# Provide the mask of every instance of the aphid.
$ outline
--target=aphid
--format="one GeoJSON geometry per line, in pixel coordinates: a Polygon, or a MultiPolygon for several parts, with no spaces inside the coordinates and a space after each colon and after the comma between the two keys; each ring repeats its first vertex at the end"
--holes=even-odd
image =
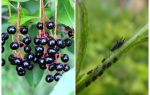
{"type": "Polygon", "coordinates": [[[90,74],[94,71],[92,70],[91,70],[86,73],[89,74],[90,74]]]}
{"type": "Polygon", "coordinates": [[[123,37],[118,40],[116,42],[110,49],[110,51],[114,51],[118,49],[124,44],[125,40],[123,37]]]}
{"type": "Polygon", "coordinates": [[[116,63],[118,60],[119,59],[115,57],[113,60],[113,63],[116,63]]]}
{"type": "Polygon", "coordinates": [[[92,81],[95,81],[96,80],[98,76],[94,76],[92,79],[92,81]]]}
{"type": "Polygon", "coordinates": [[[106,59],[107,58],[103,58],[101,62],[104,63],[104,62],[106,59]]]}
{"type": "Polygon", "coordinates": [[[89,82],[86,82],[85,86],[87,87],[92,83],[88,81],[89,82]]]}
{"type": "Polygon", "coordinates": [[[102,70],[98,72],[98,76],[101,76],[103,74],[103,70],[102,70]]]}

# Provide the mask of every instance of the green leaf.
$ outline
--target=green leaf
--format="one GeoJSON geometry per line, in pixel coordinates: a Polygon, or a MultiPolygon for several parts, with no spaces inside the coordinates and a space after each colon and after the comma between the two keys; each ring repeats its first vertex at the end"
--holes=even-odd
{"type": "Polygon", "coordinates": [[[88,31],[88,16],[86,8],[84,4],[84,2],[80,1],[82,2],[77,1],[77,9],[75,10],[77,10],[76,14],[77,12],[76,17],[76,24],[77,22],[76,27],[76,31],[77,29],[76,35],[76,39],[77,37],[76,42],[76,49],[77,53],[76,60],[78,60],[78,64],[76,64],[77,68],[77,78],[78,76],[78,75],[80,71],[80,70],[82,67],[82,63],[86,50],[87,45],[88,31]]]}
{"type": "MultiPolygon", "coordinates": [[[[39,17],[31,16],[21,16],[20,23],[20,25],[22,25],[28,22],[29,20],[31,23],[32,20],[37,19],[38,21],[39,17]]],[[[17,15],[12,15],[14,16],[11,16],[9,20],[7,21],[12,24],[16,24],[17,22],[17,15]]]]}
{"type": "MultiPolygon", "coordinates": [[[[19,0],[21,2],[26,2],[30,0],[28,0],[19,0]]],[[[18,2],[18,0],[10,0],[11,1],[18,2]]]]}
{"type": "Polygon", "coordinates": [[[71,5],[74,10],[75,8],[74,2],[76,1],[73,0],[68,0],[70,1],[70,5],[71,5]]]}
{"type": "Polygon", "coordinates": [[[2,0],[2,5],[10,5],[10,2],[7,0],[2,0]]]}
{"type": "Polygon", "coordinates": [[[75,68],[72,69],[63,75],[63,76],[59,81],[57,85],[55,86],[53,90],[49,95],[70,95],[71,94],[72,95],[73,91],[74,93],[75,86],[75,82],[74,84],[75,78],[75,68]]]}
{"type": "Polygon", "coordinates": [[[34,88],[37,86],[41,79],[43,75],[44,71],[40,69],[38,65],[33,63],[34,65],[34,70],[30,71],[27,71],[26,75],[25,76],[26,79],[30,86],[34,88]]]}
{"type": "Polygon", "coordinates": [[[58,10],[57,8],[58,12],[58,22],[64,24],[69,25],[67,26],[73,27],[74,25],[74,10],[71,5],[70,2],[70,0],[58,0],[58,10]]]}

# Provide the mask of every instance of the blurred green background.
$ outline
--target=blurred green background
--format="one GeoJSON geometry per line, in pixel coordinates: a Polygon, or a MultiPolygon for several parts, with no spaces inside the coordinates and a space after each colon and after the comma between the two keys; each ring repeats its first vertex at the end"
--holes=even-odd
{"type": "MultiPolygon", "coordinates": [[[[8,57],[12,52],[9,47],[12,39],[10,35],[7,41],[4,46],[5,50],[2,56],[6,61],[6,65],[2,67],[2,95],[54,95],[58,94],[65,95],[74,95],[74,75],[75,77],[74,68],[74,44],[73,42],[71,47],[61,50],[59,51],[63,54],[64,53],[68,54],[70,59],[69,63],[71,67],[70,71],[69,71],[63,75],[63,76],[59,81],[59,82],[48,83],[45,81],[45,77],[48,73],[46,69],[45,72],[39,68],[37,64],[33,64],[35,68],[31,71],[27,71],[26,76],[24,77],[19,77],[17,74],[15,66],[12,66],[8,61],[8,57]]],[[[38,34],[38,30],[36,29],[36,25],[39,20],[40,20],[39,16],[40,0],[20,0],[21,4],[21,26],[24,25],[28,27],[29,29],[29,34],[32,39],[38,34]]],[[[16,25],[17,17],[17,11],[16,9],[18,0],[2,0],[2,32],[7,32],[7,27],[10,25],[16,25]]],[[[74,1],[72,0],[58,0],[58,8],[57,6],[58,12],[58,24],[64,24],[69,26],[73,29],[74,21],[74,1]]],[[[44,0],[45,6],[45,12],[47,17],[50,18],[54,16],[55,9],[54,6],[56,0],[44,0]]],[[[67,36],[63,36],[62,37],[61,32],[57,31],[57,34],[64,39],[69,37],[67,36]]],[[[32,52],[34,52],[34,46],[31,42],[32,52]]],[[[49,32],[51,31],[47,30],[45,31],[49,32]]],[[[71,40],[74,42],[73,39],[71,40]]]]}
{"type": "MultiPolygon", "coordinates": [[[[148,23],[148,0],[83,0],[83,1],[88,13],[88,35],[86,52],[84,56],[82,69],[81,73],[85,72],[96,66],[101,63],[101,61],[104,57],[109,56],[110,52],[109,49],[115,42],[117,40],[122,37],[123,37],[127,40],[146,24],[148,23]]],[[[101,78],[99,78],[88,87],[83,90],[78,94],[81,95],[148,95],[148,43],[143,43],[143,44],[137,47],[132,49],[119,59],[119,61],[108,69],[101,78]]]]}

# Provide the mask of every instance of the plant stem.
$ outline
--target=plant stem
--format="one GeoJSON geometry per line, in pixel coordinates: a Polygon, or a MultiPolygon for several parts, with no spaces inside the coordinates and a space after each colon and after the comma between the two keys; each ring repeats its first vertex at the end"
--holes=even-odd
{"type": "Polygon", "coordinates": [[[11,10],[10,5],[8,5],[9,15],[10,18],[11,16],[11,10]]]}
{"type": "Polygon", "coordinates": [[[93,69],[90,70],[86,73],[81,75],[83,76],[80,77],[81,79],[77,81],[77,93],[78,93],[86,87],[88,86],[99,77],[103,75],[104,71],[106,70],[114,64],[112,63],[116,63],[117,59],[118,59],[130,49],[133,48],[133,47],[143,43],[144,42],[148,40],[148,34],[147,29],[148,31],[148,25],[146,25],[142,28],[135,34],[126,42],[125,43],[121,48],[112,53],[112,55],[111,55],[104,60],[103,64],[101,64],[97,66],[93,69]]]}
{"type": "Polygon", "coordinates": [[[57,38],[57,33],[56,35],[57,27],[57,12],[58,0],[55,0],[55,25],[54,34],[54,38],[57,38]]]}

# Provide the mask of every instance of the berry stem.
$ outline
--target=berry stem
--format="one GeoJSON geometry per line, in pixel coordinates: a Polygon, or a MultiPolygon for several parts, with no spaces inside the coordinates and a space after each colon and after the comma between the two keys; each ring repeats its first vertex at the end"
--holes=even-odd
{"type": "Polygon", "coordinates": [[[57,12],[58,0],[55,0],[55,23],[54,34],[54,38],[57,39],[57,33],[56,35],[57,29],[57,12]]]}
{"type": "Polygon", "coordinates": [[[103,75],[104,71],[105,71],[109,68],[115,63],[116,63],[117,60],[115,59],[119,59],[121,56],[134,47],[138,45],[143,44],[143,42],[149,41],[148,40],[148,34],[147,29],[148,31],[148,25],[146,25],[142,28],[135,34],[126,42],[125,43],[122,47],[111,54],[110,56],[106,57],[104,61],[103,60],[103,64],[100,64],[94,68],[83,74],[80,74],[80,76],[77,76],[77,93],[78,93],[86,87],[88,86],[99,77],[101,77],[103,75]]]}

